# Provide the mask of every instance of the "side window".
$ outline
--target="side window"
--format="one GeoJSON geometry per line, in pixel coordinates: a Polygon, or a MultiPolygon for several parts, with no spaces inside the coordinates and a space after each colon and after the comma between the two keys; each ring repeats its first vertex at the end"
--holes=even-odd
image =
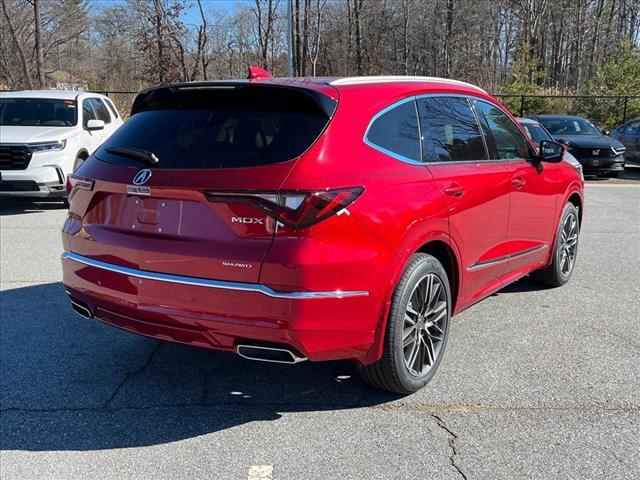
{"type": "Polygon", "coordinates": [[[101,100],[97,98],[91,98],[90,101],[97,115],[97,119],[102,120],[107,124],[111,123],[111,117],[107,108],[101,100]]]}
{"type": "Polygon", "coordinates": [[[111,100],[106,98],[101,99],[104,101],[111,112],[114,118],[118,118],[119,116],[117,110],[111,100]]]}
{"type": "Polygon", "coordinates": [[[640,134],[640,121],[636,121],[629,123],[625,128],[623,133],[628,134],[633,135],[640,134]]]}
{"type": "Polygon", "coordinates": [[[481,115],[492,135],[487,135],[487,142],[493,159],[507,160],[514,159],[530,159],[530,144],[520,130],[508,116],[499,108],[486,102],[477,100],[475,103],[479,115],[481,115]]]}
{"type": "Polygon", "coordinates": [[[483,138],[476,120],[475,116],[467,99],[460,97],[435,97],[422,98],[418,100],[419,113],[423,139],[423,158],[425,162],[475,161],[487,159],[483,138]]]}
{"type": "Polygon", "coordinates": [[[367,132],[366,137],[367,142],[388,154],[399,156],[409,160],[417,161],[421,161],[420,150],[420,143],[418,123],[414,100],[409,100],[383,113],[373,120],[367,132]]]}
{"type": "Polygon", "coordinates": [[[89,99],[85,99],[82,101],[83,123],[83,127],[85,127],[86,128],[88,121],[93,119],[97,119],[96,115],[89,99]]]}

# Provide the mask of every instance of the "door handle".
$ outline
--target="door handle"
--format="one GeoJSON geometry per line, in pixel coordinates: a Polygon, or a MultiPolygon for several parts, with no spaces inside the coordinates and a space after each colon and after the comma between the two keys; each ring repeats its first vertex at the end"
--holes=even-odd
{"type": "Polygon", "coordinates": [[[512,185],[516,188],[522,188],[526,183],[526,182],[523,177],[517,176],[515,178],[514,176],[511,180],[512,185]]]}
{"type": "Polygon", "coordinates": [[[465,188],[457,183],[454,182],[448,187],[444,189],[444,193],[447,195],[455,197],[461,197],[465,192],[465,188]]]}

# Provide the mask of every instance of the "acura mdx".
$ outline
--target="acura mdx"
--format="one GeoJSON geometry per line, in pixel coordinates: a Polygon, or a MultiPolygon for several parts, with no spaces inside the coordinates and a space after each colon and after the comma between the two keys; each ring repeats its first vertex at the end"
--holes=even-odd
{"type": "Polygon", "coordinates": [[[583,207],[583,182],[577,169],[562,160],[564,146],[548,140],[536,146],[502,105],[478,87],[458,81],[426,77],[369,77],[326,79],[276,79],[255,68],[248,80],[177,84],[146,89],[136,97],[129,120],[79,167],[72,178],[71,207],[63,229],[63,282],[76,312],[128,331],[159,339],[238,354],[249,359],[289,363],[343,359],[354,361],[368,382],[383,389],[406,394],[420,389],[432,378],[444,355],[452,316],[529,273],[546,285],[559,286],[568,282],[575,266],[583,207]]]}

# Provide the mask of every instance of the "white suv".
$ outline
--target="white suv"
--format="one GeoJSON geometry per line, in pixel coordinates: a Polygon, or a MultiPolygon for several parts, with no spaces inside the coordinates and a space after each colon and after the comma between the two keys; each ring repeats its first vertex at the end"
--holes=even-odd
{"type": "Polygon", "coordinates": [[[16,91],[0,93],[0,195],[31,197],[66,197],[66,177],[118,128],[124,122],[109,98],[98,94],[83,92],[53,91],[16,91]]]}

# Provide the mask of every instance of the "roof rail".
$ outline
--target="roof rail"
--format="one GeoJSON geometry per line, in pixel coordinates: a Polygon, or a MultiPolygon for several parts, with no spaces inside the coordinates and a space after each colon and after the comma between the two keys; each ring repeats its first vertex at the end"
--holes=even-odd
{"type": "Polygon", "coordinates": [[[423,83],[427,82],[432,83],[444,83],[463,86],[487,93],[485,90],[475,85],[461,81],[437,77],[419,76],[361,76],[357,77],[346,77],[337,79],[330,82],[330,85],[336,86],[345,85],[356,85],[382,83],[405,82],[412,82],[423,83]]]}

